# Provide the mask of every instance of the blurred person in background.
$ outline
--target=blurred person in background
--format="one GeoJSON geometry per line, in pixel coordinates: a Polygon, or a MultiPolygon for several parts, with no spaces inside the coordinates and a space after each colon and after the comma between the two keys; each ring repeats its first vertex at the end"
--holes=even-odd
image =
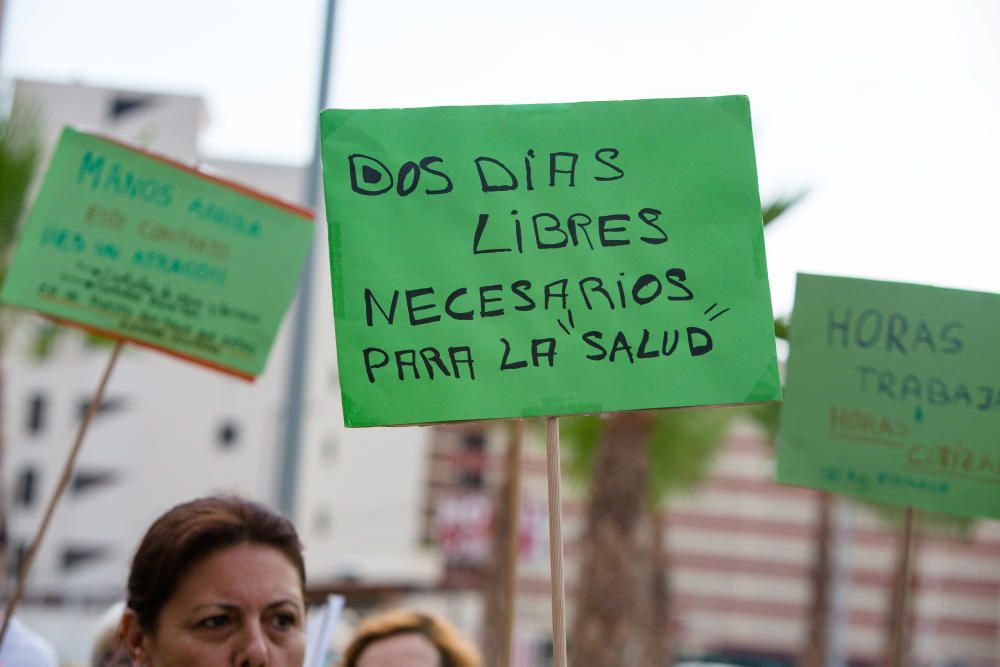
{"type": "Polygon", "coordinates": [[[362,622],[345,652],[340,667],[481,667],[481,658],[477,650],[463,638],[454,626],[443,618],[431,614],[402,610],[395,610],[372,616],[362,622]]]}
{"type": "Polygon", "coordinates": [[[104,613],[98,624],[91,654],[91,667],[133,667],[133,663],[126,648],[123,640],[121,628],[122,618],[125,608],[125,602],[117,602],[104,613]]]}
{"type": "MultiPolygon", "coordinates": [[[[0,649],[0,667],[58,667],[57,653],[51,643],[22,623],[14,616],[9,624],[0,649]]],[[[6,572],[6,563],[7,537],[6,526],[0,526],[0,573],[6,572]]]]}
{"type": "Polygon", "coordinates": [[[121,620],[125,644],[134,664],[153,667],[301,667],[305,650],[305,577],[301,543],[291,522],[261,504],[231,496],[203,498],[176,506],[157,519],[148,530],[133,559],[127,587],[127,608],[121,620]]]}

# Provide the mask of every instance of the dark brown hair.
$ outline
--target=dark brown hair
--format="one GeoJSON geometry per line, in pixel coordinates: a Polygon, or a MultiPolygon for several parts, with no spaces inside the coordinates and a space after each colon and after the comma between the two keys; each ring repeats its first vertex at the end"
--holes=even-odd
{"type": "Polygon", "coordinates": [[[137,614],[140,628],[153,632],[161,611],[183,578],[196,563],[220,549],[241,544],[258,544],[274,547],[284,554],[296,569],[304,590],[305,575],[301,544],[293,524],[286,518],[261,504],[233,496],[216,496],[197,499],[174,507],[158,518],[148,530],[134,556],[127,586],[127,606],[137,614]]]}
{"type": "Polygon", "coordinates": [[[363,621],[358,628],[349,646],[345,651],[340,667],[355,667],[366,649],[377,641],[404,634],[415,634],[426,637],[438,649],[443,667],[481,667],[481,659],[477,650],[463,638],[451,623],[436,615],[403,610],[394,610],[375,615],[363,621]]]}

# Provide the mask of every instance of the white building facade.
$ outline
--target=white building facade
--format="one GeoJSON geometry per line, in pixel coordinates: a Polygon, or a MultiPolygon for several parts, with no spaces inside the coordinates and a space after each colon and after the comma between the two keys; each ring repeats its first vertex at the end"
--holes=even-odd
{"type": "MultiPolygon", "coordinates": [[[[283,475],[295,304],[285,318],[264,373],[251,384],[154,352],[127,345],[115,367],[103,402],[87,435],[76,470],[34,564],[19,615],[54,641],[64,660],[84,661],[92,631],[91,620],[122,595],[132,553],[150,521],[174,504],[209,493],[238,493],[278,507],[283,475]]],[[[438,558],[419,544],[426,460],[425,430],[419,428],[350,430],[343,428],[336,364],[324,217],[319,212],[312,268],[299,456],[294,477],[294,519],[304,542],[309,582],[351,579],[429,582],[439,576],[438,558]]],[[[15,569],[37,529],[84,410],[110,357],[111,348],[86,344],[82,335],[60,335],[43,362],[31,357],[38,329],[47,327],[39,317],[24,314],[4,353],[4,470],[11,568],[15,569]]],[[[65,123],[100,131],[204,167],[269,194],[304,205],[308,168],[216,160],[199,156],[196,139],[207,117],[200,98],[21,80],[15,86],[15,104],[30,107],[40,120],[47,152],[65,123]]]]}

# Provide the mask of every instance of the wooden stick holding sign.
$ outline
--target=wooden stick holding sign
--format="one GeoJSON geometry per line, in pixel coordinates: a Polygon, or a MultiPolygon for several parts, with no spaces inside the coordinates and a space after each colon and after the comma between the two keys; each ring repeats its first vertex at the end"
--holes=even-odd
{"type": "Polygon", "coordinates": [[[899,577],[899,583],[894,592],[890,614],[891,624],[888,661],[886,667],[901,667],[905,662],[907,653],[909,616],[909,601],[911,584],[912,556],[914,537],[914,509],[908,506],[905,511],[903,530],[900,539],[900,560],[898,570],[895,575],[899,577]]]}
{"type": "Polygon", "coordinates": [[[42,521],[26,553],[26,557],[21,565],[15,589],[5,608],[3,623],[0,629],[0,646],[2,644],[14,612],[23,594],[25,585],[40,546],[46,534],[56,507],[72,477],[79,452],[92,419],[102,403],[108,381],[124,346],[124,342],[119,340],[115,345],[98,385],[88,405],[77,431],[75,439],[65,460],[59,480],[46,506],[42,521]]]}
{"type": "Polygon", "coordinates": [[[251,381],[262,371],[282,317],[292,297],[312,235],[312,213],[170,159],[117,141],[66,128],[61,136],[21,236],[3,286],[2,299],[7,304],[33,310],[54,321],[90,331],[118,341],[98,388],[87,410],[7,608],[1,636],[23,594],[24,585],[58,503],[70,479],[88,427],[101,402],[106,383],[126,341],[251,381]]]}
{"type": "Polygon", "coordinates": [[[547,435],[547,460],[551,583],[553,638],[553,667],[567,667],[567,643],[565,613],[565,580],[563,566],[562,513],[561,494],[561,468],[558,417],[546,417],[547,435]]]}
{"type": "Polygon", "coordinates": [[[500,654],[500,665],[506,666],[511,664],[516,611],[518,561],[520,542],[521,467],[521,463],[524,435],[524,421],[516,418],[513,422],[513,432],[508,446],[507,465],[507,484],[509,515],[506,539],[507,546],[505,571],[506,577],[506,587],[503,604],[503,625],[502,644],[500,654]]]}

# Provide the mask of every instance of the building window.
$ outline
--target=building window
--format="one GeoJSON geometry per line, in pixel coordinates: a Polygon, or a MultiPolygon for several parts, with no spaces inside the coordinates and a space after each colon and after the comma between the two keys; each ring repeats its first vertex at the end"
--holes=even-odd
{"type": "MultiPolygon", "coordinates": [[[[121,410],[125,408],[126,400],[120,396],[104,399],[94,412],[94,416],[101,415],[106,415],[121,410]]],[[[87,416],[87,412],[90,408],[90,397],[85,398],[81,398],[79,408],[80,420],[87,416]]]]}
{"type": "Polygon", "coordinates": [[[227,450],[234,448],[238,443],[240,435],[238,425],[232,421],[226,421],[219,429],[216,435],[216,445],[222,449],[227,450]]]}
{"type": "Polygon", "coordinates": [[[80,495],[106,485],[113,484],[118,481],[118,474],[110,470],[80,470],[73,476],[70,487],[70,491],[75,495],[80,495]]]}
{"type": "Polygon", "coordinates": [[[465,470],[461,473],[460,480],[460,484],[462,488],[469,489],[482,489],[484,486],[484,478],[481,470],[465,470]]]}
{"type": "Polygon", "coordinates": [[[44,395],[36,393],[29,400],[28,420],[27,427],[30,434],[35,435],[39,434],[43,430],[45,422],[47,402],[44,395]]]}
{"type": "Polygon", "coordinates": [[[15,503],[24,507],[32,507],[37,497],[38,473],[34,467],[29,467],[24,469],[18,477],[15,488],[15,503]]]}
{"type": "Polygon", "coordinates": [[[60,561],[60,569],[63,571],[70,571],[97,560],[104,560],[107,556],[107,549],[99,546],[70,546],[62,550],[60,561]]]}
{"type": "MultiPolygon", "coordinates": [[[[126,400],[121,397],[111,397],[103,400],[97,407],[95,411],[95,416],[104,415],[118,411],[124,408],[126,404],[126,400]]],[[[87,397],[80,400],[78,406],[78,413],[81,420],[84,418],[91,404],[91,398],[87,397]]]]}
{"type": "Polygon", "coordinates": [[[483,451],[486,444],[486,438],[485,433],[481,431],[474,432],[465,434],[463,441],[464,448],[468,451],[483,451]]]}
{"type": "Polygon", "coordinates": [[[22,541],[17,541],[14,546],[13,552],[13,556],[10,560],[8,567],[8,573],[11,577],[15,578],[19,576],[26,561],[29,547],[29,543],[22,541]]]}
{"type": "Polygon", "coordinates": [[[108,119],[114,121],[120,121],[123,117],[145,109],[155,103],[154,97],[125,96],[117,95],[111,101],[108,111],[108,119]]]}

